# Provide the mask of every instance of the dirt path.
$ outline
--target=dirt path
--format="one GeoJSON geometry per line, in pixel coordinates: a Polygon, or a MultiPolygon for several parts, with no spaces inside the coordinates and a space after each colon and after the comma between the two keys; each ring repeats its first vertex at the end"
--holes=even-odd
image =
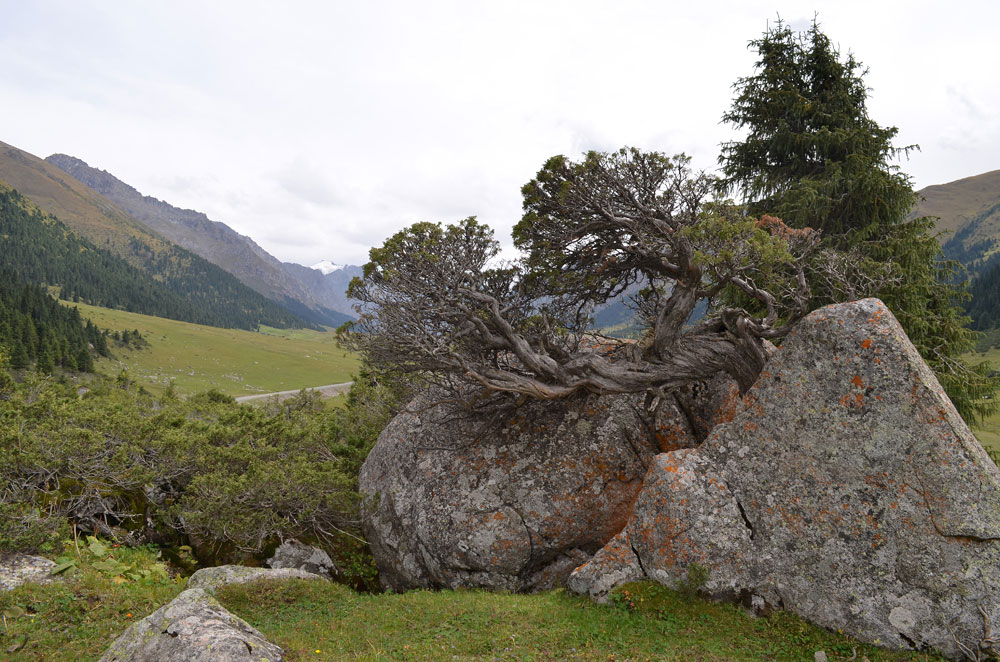
{"type": "MultiPolygon", "coordinates": [[[[242,403],[275,397],[281,402],[296,395],[303,389],[296,389],[285,391],[263,394],[240,396],[235,398],[236,402],[242,403]]],[[[354,382],[346,382],[337,384],[307,388],[303,390],[311,392],[316,391],[324,398],[333,397],[346,392],[354,382]]]]}

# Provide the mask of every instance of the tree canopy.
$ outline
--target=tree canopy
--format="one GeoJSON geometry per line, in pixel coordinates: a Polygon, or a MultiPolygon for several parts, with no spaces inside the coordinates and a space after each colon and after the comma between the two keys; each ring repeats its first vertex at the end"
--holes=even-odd
{"type": "Polygon", "coordinates": [[[817,231],[791,228],[773,216],[749,217],[731,204],[713,199],[716,179],[690,170],[688,158],[624,148],[614,153],[590,152],[578,163],[560,156],[552,158],[522,190],[525,214],[514,230],[514,241],[526,256],[515,263],[497,263],[499,246],[489,229],[472,218],[450,226],[420,222],[398,233],[374,250],[361,278],[353,280],[348,295],[359,301],[360,319],[349,328],[346,341],[372,364],[427,376],[454,390],[471,381],[493,391],[549,399],[581,393],[648,393],[652,404],[674,389],[725,370],[745,389],[754,382],[766,359],[765,340],[780,338],[809,310],[808,276],[850,282],[855,261],[820,246],[817,231]],[[638,282],[644,286],[634,302],[648,333],[636,344],[586,333],[591,309],[638,282]],[[725,288],[735,288],[759,305],[759,315],[737,307],[718,307],[709,318],[690,319],[699,299],[715,300],[725,288]]]}
{"type": "MultiPolygon", "coordinates": [[[[885,265],[895,274],[874,292],[890,307],[961,413],[969,422],[993,411],[996,402],[989,398],[1000,386],[1000,381],[988,376],[988,365],[969,367],[960,356],[973,348],[976,338],[959,303],[967,296],[964,285],[955,286],[958,264],[944,260],[933,232],[933,218],[908,219],[917,199],[910,180],[894,162],[917,146],[895,147],[896,127],[882,127],[870,117],[866,106],[869,90],[863,80],[867,70],[850,54],[843,58],[815,21],[807,31],[796,33],[780,20],[749,46],[759,54],[753,74],[736,81],[734,102],[722,120],[747,133],[743,139],[724,143],[719,159],[725,192],[737,195],[751,213],[776,214],[792,227],[822,229],[826,246],[855,250],[868,261],[885,265]]],[[[814,306],[841,300],[843,293],[813,281],[814,306]]]]}
{"type": "Polygon", "coordinates": [[[736,99],[724,120],[747,132],[745,139],[722,145],[722,179],[690,171],[688,158],[628,148],[611,153],[589,152],[580,162],[553,156],[523,189],[524,215],[514,230],[514,241],[525,257],[513,263],[498,263],[498,246],[490,230],[472,218],[450,226],[421,222],[394,235],[373,252],[362,277],[352,283],[348,294],[360,302],[358,322],[349,328],[346,341],[374,365],[427,376],[454,391],[470,381],[492,391],[541,398],[558,398],[580,393],[647,393],[654,403],[679,386],[726,371],[745,389],[754,382],[765,360],[765,341],[780,339],[809,309],[871,295],[881,297],[894,312],[967,420],[991,410],[990,396],[1000,384],[981,367],[969,368],[959,357],[975,343],[952,284],[954,265],[942,260],[930,219],[907,220],[916,198],[909,179],[892,161],[915,147],[894,147],[895,127],[883,128],[867,115],[863,67],[850,55],[844,60],[816,24],[800,35],[780,22],[750,44],[760,55],[754,74],[736,81],[736,99]],[[598,337],[587,330],[594,307],[639,288],[633,302],[646,334],[637,344],[598,337]],[[710,314],[698,321],[691,317],[698,301],[708,301],[710,314]],[[743,198],[737,206],[724,196],[743,198]]]}

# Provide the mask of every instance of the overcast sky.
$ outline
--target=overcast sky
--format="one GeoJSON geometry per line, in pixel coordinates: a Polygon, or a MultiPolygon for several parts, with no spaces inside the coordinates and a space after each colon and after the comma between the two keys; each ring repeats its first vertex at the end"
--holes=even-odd
{"type": "Polygon", "coordinates": [[[43,158],[58,151],[75,156],[170,204],[202,211],[252,238],[279,259],[311,265],[323,259],[361,265],[370,247],[409,223],[421,220],[453,221],[473,214],[492,225],[504,243],[520,214],[520,190],[549,156],[629,146],[691,155],[697,167],[714,168],[719,143],[734,136],[719,120],[732,98],[732,82],[751,73],[755,55],[746,48],[779,15],[794,27],[807,27],[815,12],[831,40],[869,66],[870,112],[878,123],[899,126],[898,144],[920,143],[922,150],[901,165],[920,188],[1000,168],[1000,81],[997,45],[1000,2],[802,2],[711,1],[459,1],[193,2],[0,0],[0,139],[43,158]]]}

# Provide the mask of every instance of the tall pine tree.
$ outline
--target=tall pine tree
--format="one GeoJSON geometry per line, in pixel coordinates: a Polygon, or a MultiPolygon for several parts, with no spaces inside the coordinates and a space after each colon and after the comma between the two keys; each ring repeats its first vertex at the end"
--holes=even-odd
{"type": "MultiPolygon", "coordinates": [[[[736,81],[733,105],[722,120],[747,133],[744,139],[723,144],[719,159],[727,192],[741,197],[751,214],[771,214],[782,218],[789,226],[821,228],[827,242],[840,249],[855,248],[875,263],[892,264],[895,277],[875,293],[890,307],[965,419],[971,422],[996,410],[996,401],[989,399],[1000,387],[1000,380],[988,376],[988,365],[970,367],[960,357],[974,347],[976,336],[958,303],[966,296],[964,288],[952,287],[955,264],[943,261],[930,218],[906,220],[917,199],[910,179],[893,162],[916,147],[895,148],[896,127],[882,127],[869,116],[866,105],[868,90],[863,80],[867,71],[850,53],[844,59],[816,23],[799,34],[780,21],[749,45],[759,54],[753,74],[736,81]]],[[[814,287],[818,306],[834,301],[837,294],[814,287]]]]}

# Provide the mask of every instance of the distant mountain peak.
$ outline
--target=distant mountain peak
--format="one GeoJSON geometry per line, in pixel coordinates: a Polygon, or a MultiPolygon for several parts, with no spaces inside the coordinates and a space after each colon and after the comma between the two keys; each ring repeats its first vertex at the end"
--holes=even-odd
{"type": "Polygon", "coordinates": [[[311,266],[310,268],[319,271],[325,275],[344,269],[345,265],[339,265],[327,260],[325,260],[311,266]]]}

